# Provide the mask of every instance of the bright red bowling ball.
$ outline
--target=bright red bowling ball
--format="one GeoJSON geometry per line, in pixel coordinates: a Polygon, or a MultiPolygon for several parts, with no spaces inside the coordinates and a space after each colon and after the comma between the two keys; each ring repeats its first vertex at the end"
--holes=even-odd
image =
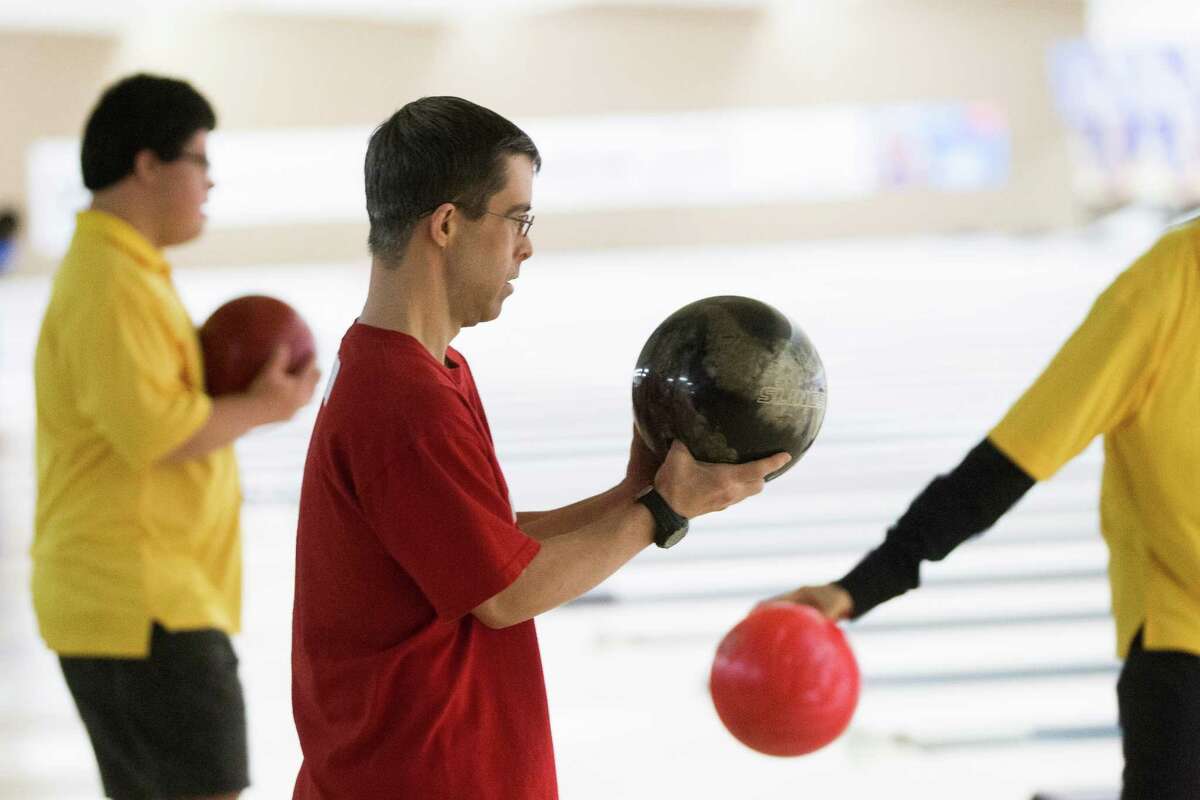
{"type": "Polygon", "coordinates": [[[710,691],[717,713],[728,730],[743,744],[766,755],[795,756],[815,751],[837,738],[849,724],[859,697],[860,673],[854,656],[840,628],[809,606],[778,602],[761,605],[728,632],[718,647],[711,670],[710,691]]]}
{"type": "Polygon", "coordinates": [[[286,344],[289,349],[288,372],[296,373],[315,354],[315,343],[311,330],[297,312],[285,302],[268,296],[252,295],[232,300],[219,307],[200,328],[199,337],[204,361],[206,390],[212,397],[245,391],[279,344],[286,344]]]}

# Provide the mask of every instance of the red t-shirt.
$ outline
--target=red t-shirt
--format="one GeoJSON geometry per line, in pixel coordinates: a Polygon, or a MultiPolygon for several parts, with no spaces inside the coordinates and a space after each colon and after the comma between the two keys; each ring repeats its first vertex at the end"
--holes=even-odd
{"type": "Polygon", "coordinates": [[[294,714],[304,757],[293,796],[298,800],[553,800],[557,794],[548,712],[538,644],[533,621],[494,631],[478,621],[469,611],[513,582],[538,552],[539,544],[518,529],[477,390],[465,359],[451,348],[440,365],[416,339],[400,333],[355,323],[343,339],[313,431],[303,479],[298,530],[292,652],[294,714]]]}

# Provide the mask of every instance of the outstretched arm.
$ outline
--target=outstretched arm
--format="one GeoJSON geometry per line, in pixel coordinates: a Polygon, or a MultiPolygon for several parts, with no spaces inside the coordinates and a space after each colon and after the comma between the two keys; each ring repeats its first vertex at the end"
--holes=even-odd
{"type": "Polygon", "coordinates": [[[1196,261],[1193,228],[1185,227],[1170,231],[1144,256],[1122,274],[1097,298],[1088,315],[1044,370],[983,442],[973,449],[954,471],[933,481],[889,531],[885,541],[839,581],[820,587],[804,587],[784,597],[818,606],[830,616],[860,616],[878,604],[918,586],[920,561],[941,559],[968,538],[989,528],[1038,480],[1046,480],[1098,436],[1113,431],[1137,414],[1153,391],[1159,365],[1171,336],[1185,313],[1182,301],[1196,261]]]}
{"type": "Polygon", "coordinates": [[[584,527],[626,506],[646,484],[636,487],[623,482],[599,494],[558,509],[529,512],[518,512],[516,521],[521,530],[531,537],[543,541],[584,527]]]}
{"type": "Polygon", "coordinates": [[[210,417],[190,438],[162,459],[162,463],[175,464],[202,457],[213,450],[228,445],[259,425],[288,420],[311,399],[320,373],[312,358],[295,376],[287,372],[288,349],[283,345],[274,351],[268,362],[260,371],[246,392],[214,398],[210,417]]]}
{"type": "MultiPolygon", "coordinates": [[[[654,525],[652,516],[645,507],[629,499],[612,513],[581,528],[555,537],[543,543],[537,554],[510,585],[475,608],[472,613],[488,627],[501,628],[522,622],[579,596],[596,586],[652,542],[654,525]]],[[[654,485],[674,510],[686,517],[692,518],[723,509],[763,490],[765,476],[781,468],[791,458],[784,452],[761,460],[737,465],[697,463],[684,446],[676,442],[655,477],[654,485]]]]}
{"type": "Polygon", "coordinates": [[[845,576],[832,584],[801,587],[777,598],[814,606],[833,619],[859,617],[878,605],[920,585],[920,562],[941,560],[964,541],[988,529],[1034,485],[1035,481],[985,437],[953,471],[932,481],[911,504],[907,511],[889,530],[883,544],[869,553],[845,576]]]}

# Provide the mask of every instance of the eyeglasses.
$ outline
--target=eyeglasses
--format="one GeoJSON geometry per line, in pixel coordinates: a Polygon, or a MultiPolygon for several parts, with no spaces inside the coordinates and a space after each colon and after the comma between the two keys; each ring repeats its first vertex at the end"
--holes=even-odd
{"type": "MultiPolygon", "coordinates": [[[[535,219],[534,215],[526,213],[519,216],[512,216],[488,211],[484,210],[482,214],[503,218],[518,223],[518,232],[520,237],[526,237],[533,224],[535,219]]],[[[418,218],[426,216],[437,210],[437,206],[421,213],[418,218]]],[[[445,201],[455,205],[459,205],[458,201],[445,201]]]]}
{"type": "Polygon", "coordinates": [[[210,167],[210,162],[205,154],[188,152],[184,151],[179,154],[178,158],[195,164],[207,172],[210,167]]]}
{"type": "Polygon", "coordinates": [[[526,237],[533,224],[535,219],[534,215],[528,214],[523,214],[519,216],[512,216],[486,211],[482,213],[489,215],[507,219],[518,223],[518,229],[520,237],[526,237]]]}

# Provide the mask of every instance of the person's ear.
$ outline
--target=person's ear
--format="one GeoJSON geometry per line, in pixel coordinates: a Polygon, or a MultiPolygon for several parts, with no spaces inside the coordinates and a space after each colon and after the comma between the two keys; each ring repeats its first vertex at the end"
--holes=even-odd
{"type": "Polygon", "coordinates": [[[430,235],[433,241],[440,247],[446,246],[461,218],[457,207],[452,203],[443,203],[437,207],[431,215],[428,222],[430,235]]]}
{"type": "Polygon", "coordinates": [[[143,181],[150,180],[157,176],[162,164],[156,153],[152,150],[148,148],[144,148],[135,155],[133,166],[133,175],[139,180],[143,181]]]}

